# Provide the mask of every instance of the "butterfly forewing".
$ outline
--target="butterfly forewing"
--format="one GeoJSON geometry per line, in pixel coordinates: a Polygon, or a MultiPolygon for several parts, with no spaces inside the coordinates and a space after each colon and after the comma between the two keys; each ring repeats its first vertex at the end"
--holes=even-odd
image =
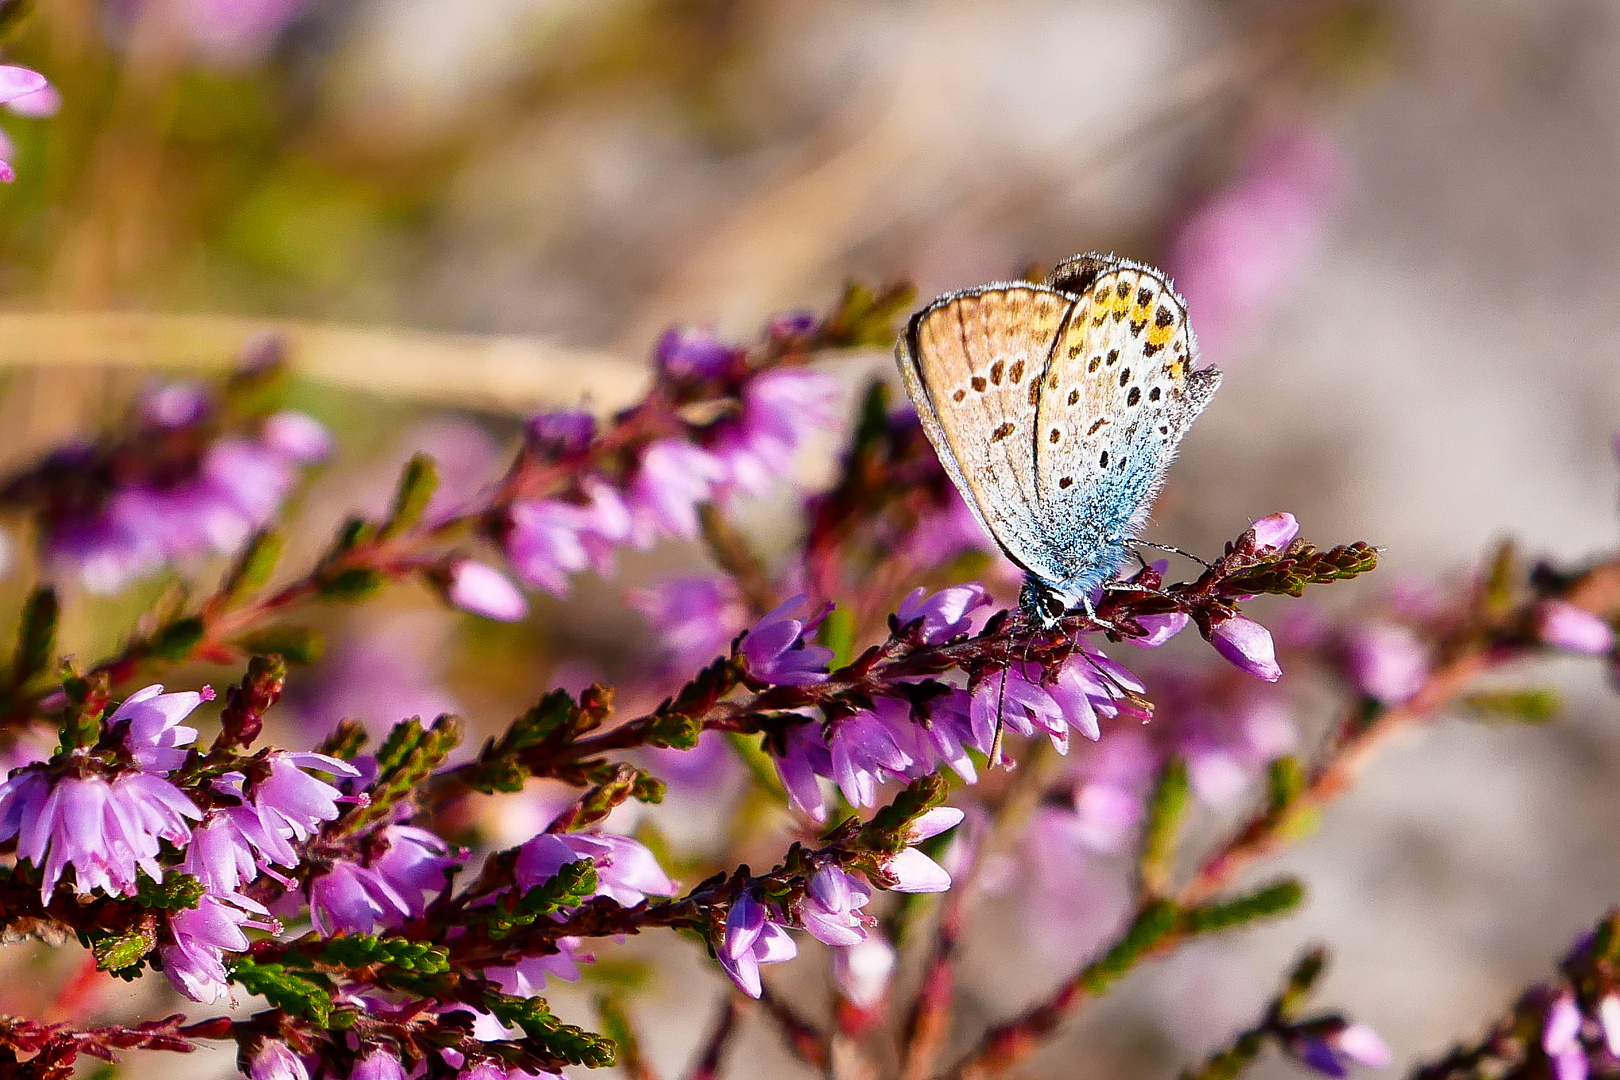
{"type": "Polygon", "coordinates": [[[1187,427],[1207,403],[1219,380],[1218,372],[1192,372],[1195,350],[1183,303],[1161,276],[1143,267],[1123,266],[1098,276],[1077,304],[1056,345],[1040,399],[1036,437],[1036,486],[1057,535],[1070,537],[1070,565],[1095,559],[1099,548],[1135,534],[1187,427]]]}
{"type": "Polygon", "coordinates": [[[1040,513],[1041,501],[1033,459],[1041,381],[1058,336],[1074,304],[1073,297],[1040,285],[997,285],[953,294],[915,316],[900,349],[900,367],[931,441],[979,520],[1011,558],[1040,575],[1051,576],[1054,571],[1040,513]]]}

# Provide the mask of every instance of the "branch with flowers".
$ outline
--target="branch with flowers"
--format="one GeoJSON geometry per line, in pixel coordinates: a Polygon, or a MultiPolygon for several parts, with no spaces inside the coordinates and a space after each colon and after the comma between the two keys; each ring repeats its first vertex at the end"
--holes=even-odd
{"type": "MultiPolygon", "coordinates": [[[[910,293],[851,288],[828,315],[777,318],[752,348],[675,330],[658,342],[648,397],[605,421],[572,409],[532,418],[500,479],[473,494],[438,490],[432,459],[411,459],[382,518],[351,517],[307,568],[280,567],[299,475],[335,452],[313,418],[281,408],[282,370],[266,342],[222,386],[170,385],[147,391],[120,433],[52,454],[0,484],[0,502],[31,529],[43,578],[20,611],[16,655],[0,689],[9,776],[0,787],[0,925],[9,937],[80,943],[93,970],[132,980],[158,971],[179,995],[207,1005],[262,1000],[251,1011],[111,1024],[0,1018],[0,1061],[12,1076],[68,1077],[77,1059],[230,1042],[251,1080],[513,1078],[621,1063],[652,1075],[620,992],[598,996],[597,1030],[553,1010],[547,985],[591,976],[599,952],[643,934],[672,930],[696,944],[755,1010],[722,1000],[691,1074],[727,1076],[728,1051],[750,1017],[771,1025],[801,1062],[910,1077],[1003,1075],[1049,1044],[1084,1005],[1188,942],[1286,915],[1306,898],[1295,878],[1239,887],[1239,875],[1307,832],[1391,736],[1455,706],[1542,720],[1552,704],[1543,691],[1481,690],[1481,675],[1555,650],[1613,659],[1620,558],[1571,571],[1523,566],[1508,547],[1464,594],[1397,618],[1367,614],[1273,634],[1243,609],[1258,596],[1293,596],[1373,571],[1379,552],[1365,543],[1313,546],[1286,512],[1253,520],[1189,581],[1150,563],[1047,630],[1004,607],[1016,579],[993,558],[909,412],[892,410],[881,383],[860,397],[833,483],[805,497],[803,538],[783,560],[761,558],[733,506],[789,480],[808,433],[833,422],[834,383],[813,361],[827,350],[888,344],[910,293]],[[612,575],[617,552],[666,540],[700,541],[718,572],[632,593],[662,648],[629,686],[550,691],[475,748],[462,746],[478,718],[402,719],[378,742],[349,720],[308,749],[277,745],[279,701],[321,651],[306,609],[319,602],[363,603],[409,578],[426,583],[450,606],[496,621],[528,618],[526,587],[567,598],[576,574],[612,575]],[[1042,875],[1119,879],[1127,902],[1079,926],[1095,943],[1071,973],[1010,1019],[965,1030],[956,960],[1001,867],[1029,868],[1028,903],[1052,903],[1042,875]],[[737,817],[774,805],[769,867],[758,873],[731,852],[689,859],[623,824],[667,797],[720,799],[711,789],[675,791],[673,762],[717,750],[747,777],[737,817]],[[114,654],[87,662],[58,655],[59,613],[82,592],[115,592],[160,573],[215,585],[165,592],[114,654]],[[544,781],[572,794],[523,842],[502,848],[466,825],[475,800],[522,800],[544,781]],[[1338,679],[1345,713],[1309,756],[1289,715],[1283,670],[1338,679]],[[768,972],[814,941],[830,951],[835,1006],[827,1018],[768,972]],[[1240,827],[1205,851],[1184,840],[1195,813],[1250,804],[1240,827]],[[232,670],[225,692],[136,685],[199,662],[232,670]],[[894,980],[902,952],[915,953],[921,978],[905,995],[894,980]],[[986,768],[998,727],[1004,726],[1015,769],[986,768]],[[698,882],[685,888],[666,870],[674,857],[698,882]],[[1214,651],[1180,648],[1190,626],[1214,651]],[[1146,650],[1128,666],[1115,645],[1146,650]]],[[[1567,966],[1569,989],[1534,994],[1478,1048],[1457,1050],[1432,1076],[1470,1075],[1484,1059],[1564,1060],[1605,1053],[1613,930],[1602,928],[1567,966]]],[[[1270,1046],[1327,1076],[1389,1060],[1377,1034],[1339,1013],[1303,1014],[1323,958],[1308,953],[1264,1016],[1191,1075],[1236,1077],[1270,1046]]]]}

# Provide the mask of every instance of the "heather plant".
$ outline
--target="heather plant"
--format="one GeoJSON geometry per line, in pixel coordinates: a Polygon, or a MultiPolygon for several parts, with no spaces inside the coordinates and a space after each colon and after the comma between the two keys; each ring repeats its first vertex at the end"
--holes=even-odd
{"type": "MultiPolygon", "coordinates": [[[[1244,607],[1262,595],[1296,598],[1375,569],[1379,553],[1367,543],[1312,544],[1288,512],[1259,514],[1192,576],[1150,562],[1047,630],[1010,607],[1017,583],[967,514],[913,416],[874,381],[844,419],[823,356],[891,341],[912,294],[851,288],[829,314],[779,317],[748,347],[677,328],[658,341],[645,398],[607,418],[571,409],[531,417],[500,478],[469,498],[437,499],[433,458],[411,458],[382,517],[350,516],[306,565],[284,555],[302,473],[334,452],[320,424],[280,405],[286,372],[272,343],[259,343],[223,383],[155,385],[132,404],[130,421],[95,441],[49,453],[0,485],[0,498],[37,547],[40,578],[23,607],[0,699],[9,776],[0,787],[0,916],[8,936],[83,946],[87,971],[158,980],[212,1011],[108,1026],[7,1016],[0,1024],[0,1058],[9,1076],[68,1077],[78,1059],[229,1043],[250,1078],[534,1077],[611,1066],[653,1076],[636,1034],[634,992],[603,989],[592,1022],[566,1023],[546,1002],[550,980],[580,980],[631,935],[678,932],[735,985],[715,1015],[690,1016],[706,1034],[690,1075],[750,1074],[728,1051],[750,1002],[808,1067],[913,1076],[999,1076],[1023,1062],[1090,1001],[1187,943],[1285,917],[1307,899],[1307,882],[1248,873],[1313,827],[1392,735],[1456,706],[1537,723],[1557,705],[1542,689],[1482,689],[1481,677],[1559,651],[1614,664],[1620,562],[1528,567],[1508,544],[1455,596],[1364,602],[1343,617],[1295,599],[1276,637],[1244,607]],[[377,739],[354,719],[290,744],[275,712],[323,646],[308,616],[320,604],[362,605],[415,578],[452,606],[490,621],[524,619],[534,590],[567,599],[580,574],[612,577],[616,553],[674,538],[706,544],[716,575],[668,581],[631,595],[661,647],[642,661],[625,709],[609,685],[553,690],[474,747],[462,716],[400,717],[377,739]],[[1093,943],[1074,972],[1019,1014],[982,1024],[959,1010],[956,961],[985,894],[1011,872],[1045,933],[1093,943]],[[781,820],[765,865],[681,854],[618,810],[664,799],[667,775],[698,801],[736,799],[716,778],[715,755],[741,763],[749,792],[732,813],[781,820]],[[812,432],[846,431],[831,481],[803,495],[799,542],[779,559],[762,559],[735,513],[742,502],[792,482],[812,432]],[[61,607],[89,593],[128,590],[157,575],[177,581],[131,623],[112,656],[61,656],[56,641],[61,607]],[[541,781],[573,792],[514,847],[472,826],[474,804],[527,799],[541,781]],[[1291,718],[1294,684],[1331,685],[1343,702],[1338,722],[1308,741],[1291,718]],[[826,948],[833,1010],[823,1017],[801,979],[777,977],[809,948],[826,948]],[[1064,905],[1076,879],[1114,882],[1125,905],[1064,905]],[[1188,841],[1200,815],[1245,812],[1238,829],[1210,843],[1188,841]],[[172,683],[202,663],[224,674],[222,689],[172,683]],[[987,762],[998,723],[1006,727],[1008,763],[987,762]]],[[[1620,940],[1610,915],[1476,1047],[1456,1049],[1422,1076],[1583,1074],[1614,1069],[1620,1033],[1620,940]]],[[[1326,956],[1309,950],[1256,1023],[1188,1076],[1236,1076],[1269,1047],[1326,1076],[1390,1062],[1372,1029],[1309,1003],[1326,956]]]]}

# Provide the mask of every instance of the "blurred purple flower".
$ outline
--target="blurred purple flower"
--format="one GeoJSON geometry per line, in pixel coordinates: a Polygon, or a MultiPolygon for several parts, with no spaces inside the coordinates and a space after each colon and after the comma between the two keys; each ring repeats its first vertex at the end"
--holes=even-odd
{"type": "Polygon", "coordinates": [[[206,686],[202,692],[177,692],[164,694],[162,685],[151,685],[131,694],[104,723],[109,730],[127,722],[124,734],[124,744],[143,770],[161,775],[181,766],[188,752],[181,748],[193,744],[199,732],[180,723],[203,702],[213,700],[214,692],[206,686]]]}
{"type": "Polygon", "coordinates": [[[1573,604],[1559,600],[1546,600],[1537,606],[1535,619],[1538,636],[1546,644],[1566,651],[1589,655],[1605,655],[1614,650],[1615,634],[1613,626],[1603,619],[1573,604]]]}
{"type": "Polygon", "coordinates": [[[1276,661],[1274,645],[1270,633],[1258,622],[1239,615],[1226,620],[1213,629],[1211,640],[1218,653],[1240,669],[1258,678],[1273,682],[1281,677],[1282,671],[1276,661]]]}
{"type": "Polygon", "coordinates": [[[41,903],[48,902],[67,866],[75,869],[74,891],[82,895],[98,888],[111,895],[134,895],[139,868],[154,880],[162,881],[163,869],[157,861],[161,840],[183,849],[191,838],[188,821],[202,817],[194,803],[169,781],[139,772],[121,774],[111,781],[97,775],[52,777],[41,765],[18,771],[0,786],[0,841],[17,836],[17,857],[27,860],[42,873],[41,903]]]}
{"type": "Polygon", "coordinates": [[[1362,623],[1347,630],[1344,639],[1344,657],[1347,675],[1354,686],[1363,694],[1387,706],[1400,705],[1411,699],[1424,685],[1430,665],[1429,648],[1416,634],[1405,626],[1389,623],[1362,623]]]}
{"type": "Polygon", "coordinates": [[[650,588],[632,591],[628,598],[629,604],[645,616],[667,653],[670,666],[682,671],[701,665],[726,652],[730,643],[748,624],[748,611],[730,578],[687,578],[660,583],[650,588]]]}
{"type": "Polygon", "coordinates": [[[531,453],[545,462],[558,461],[584,452],[595,437],[596,421],[593,415],[582,410],[565,409],[531,416],[524,425],[526,445],[531,453]]]}
{"type": "Polygon", "coordinates": [[[310,677],[290,683],[286,701],[297,710],[308,731],[324,733],[345,716],[363,720],[374,734],[381,736],[398,718],[460,712],[459,703],[440,685],[451,629],[442,618],[424,612],[392,614],[385,620],[369,622],[358,632],[349,634],[323,658],[310,677]]]}
{"type": "Polygon", "coordinates": [[[285,1043],[278,1040],[271,1040],[264,1043],[251,1059],[248,1072],[249,1080],[310,1080],[310,1075],[304,1063],[285,1043]]]}
{"type": "Polygon", "coordinates": [[[1566,990],[1555,997],[1548,1009],[1543,1025],[1542,1046],[1552,1064],[1556,1080],[1584,1080],[1588,1074],[1588,1058],[1579,1039],[1584,1020],[1573,993],[1566,990]]]}
{"type": "Polygon", "coordinates": [[[647,548],[660,534],[690,540],[699,533],[697,506],[712,501],[721,483],[728,479],[729,471],[726,464],[705,450],[679,439],[662,439],[646,447],[627,494],[626,501],[634,527],[633,538],[638,547],[647,548]]]}
{"type": "Polygon", "coordinates": [[[832,608],[830,604],[822,605],[818,611],[806,594],[800,594],[787,601],[763,617],[743,639],[740,650],[751,676],[767,683],[802,686],[824,681],[828,676],[826,668],[834,655],[833,649],[808,643],[805,638],[814,631],[832,608]]]}
{"type": "Polygon", "coordinates": [[[224,967],[222,952],[243,952],[249,943],[241,927],[247,926],[274,931],[281,929],[274,921],[255,920],[254,913],[264,913],[260,906],[239,896],[224,898],[206,893],[195,908],[171,912],[168,917],[168,928],[174,942],[161,948],[164,971],[175,988],[194,1001],[210,1004],[230,994],[229,981],[224,967]]]}
{"type": "Polygon", "coordinates": [[[1206,358],[1228,363],[1243,334],[1262,324],[1282,304],[1323,241],[1332,212],[1351,169],[1341,149],[1322,133],[1303,128],[1276,132],[1256,143],[1237,181],[1211,195],[1185,218],[1169,238],[1166,266],[1198,320],[1200,342],[1206,358]]]}
{"type": "Polygon", "coordinates": [[[1378,1069],[1386,1068],[1394,1057],[1384,1040],[1370,1027],[1364,1024],[1330,1021],[1296,1028],[1284,1042],[1285,1049],[1302,1064],[1323,1075],[1339,1078],[1348,1076],[1351,1064],[1378,1069]]]}
{"type": "Polygon", "coordinates": [[[972,632],[976,613],[993,604],[983,585],[976,583],[967,583],[930,594],[921,586],[906,597],[899,606],[896,617],[902,626],[919,619],[923,621],[922,632],[924,643],[939,644],[959,635],[972,632]]]}
{"type": "Polygon", "coordinates": [[[774,482],[789,476],[793,455],[810,433],[825,428],[836,419],[831,407],[837,393],[837,384],[829,375],[801,368],[782,368],[755,375],[743,386],[741,416],[721,428],[710,451],[725,467],[730,484],[756,497],[768,493],[774,482]]]}
{"type": "Polygon", "coordinates": [[[333,438],[326,428],[307,414],[290,410],[282,410],[265,419],[260,429],[260,438],[267,448],[289,461],[301,463],[313,463],[323,460],[331,454],[334,446],[333,438]]]}
{"type": "Polygon", "coordinates": [[[678,379],[709,379],[723,376],[742,356],[742,350],[724,344],[709,330],[697,330],[671,326],[660,338],[655,348],[654,357],[656,364],[665,372],[678,379]]]}
{"type": "Polygon", "coordinates": [[[507,577],[488,565],[469,559],[456,559],[449,568],[445,596],[452,605],[464,611],[497,621],[514,622],[522,620],[528,614],[528,601],[507,577]]]}
{"type": "Polygon", "coordinates": [[[810,879],[805,895],[798,905],[798,913],[806,931],[818,940],[832,946],[853,946],[867,937],[867,927],[876,921],[859,910],[871,900],[871,890],[858,878],[836,866],[827,866],[817,871],[810,879]]]}
{"type": "Polygon", "coordinates": [[[580,964],[594,962],[595,956],[582,950],[583,939],[573,936],[564,936],[555,939],[556,952],[524,957],[514,965],[488,968],[484,974],[496,982],[505,993],[528,997],[543,992],[549,978],[557,978],[567,982],[576,982],[581,978],[580,964]]]}
{"type": "Polygon", "coordinates": [[[717,954],[721,966],[737,987],[751,998],[760,998],[762,990],[759,968],[761,964],[785,962],[797,956],[797,946],[785,928],[767,918],[766,909],[750,894],[745,893],[733,902],[726,921],[724,937],[717,954]]]}
{"type": "Polygon", "coordinates": [[[858,1008],[871,1009],[878,1005],[887,994],[897,965],[897,954],[894,948],[875,928],[859,942],[848,947],[834,948],[832,956],[833,979],[842,996],[858,1008]]]}
{"type": "Polygon", "coordinates": [[[1605,995],[1599,1004],[1598,1015],[1608,1052],[1612,1057],[1620,1058],[1620,996],[1612,992],[1605,995]]]}
{"type": "Polygon", "coordinates": [[[565,597],[569,591],[568,576],[589,566],[604,575],[612,572],[614,549],[632,540],[632,513],[616,490],[600,480],[589,479],[583,485],[586,502],[582,504],[553,499],[516,501],[510,506],[502,543],[514,570],[527,584],[565,597]]]}
{"type": "Polygon", "coordinates": [[[562,866],[583,859],[590,859],[597,869],[598,879],[593,896],[608,896],[623,907],[635,906],[648,896],[673,896],[679,891],[677,885],[667,877],[649,848],[628,837],[609,834],[564,833],[538,835],[521,847],[513,877],[520,889],[528,890],[551,879],[562,866]]]}
{"type": "Polygon", "coordinates": [[[221,67],[240,67],[258,62],[271,48],[284,29],[301,13],[309,0],[185,0],[183,6],[189,9],[176,23],[190,38],[194,46],[208,62],[221,67]]]}
{"type": "MultiPolygon", "coordinates": [[[[21,115],[30,116],[50,115],[55,109],[49,108],[51,95],[56,93],[43,75],[26,68],[9,65],[0,65],[0,101],[21,115]],[[43,111],[33,111],[44,106],[43,111]]],[[[15,178],[15,173],[9,161],[13,151],[8,138],[3,157],[8,160],[0,160],[0,182],[11,183],[15,178]]]]}

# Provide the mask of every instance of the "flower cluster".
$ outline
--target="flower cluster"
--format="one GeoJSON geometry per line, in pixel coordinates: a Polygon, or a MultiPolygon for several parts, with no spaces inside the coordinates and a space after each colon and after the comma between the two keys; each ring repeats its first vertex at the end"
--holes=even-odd
{"type": "Polygon", "coordinates": [[[40,544],[46,561],[60,573],[77,575],[92,592],[110,593],[171,563],[180,563],[207,554],[232,552],[273,519],[297,477],[297,467],[321,460],[330,452],[331,439],[322,427],[305,414],[285,410],[262,419],[252,431],[228,432],[220,429],[220,404],[199,385],[169,384],[150,390],[139,405],[129,437],[110,443],[80,445],[51,453],[33,469],[12,479],[0,494],[0,503],[33,507],[40,515],[40,544]]]}

